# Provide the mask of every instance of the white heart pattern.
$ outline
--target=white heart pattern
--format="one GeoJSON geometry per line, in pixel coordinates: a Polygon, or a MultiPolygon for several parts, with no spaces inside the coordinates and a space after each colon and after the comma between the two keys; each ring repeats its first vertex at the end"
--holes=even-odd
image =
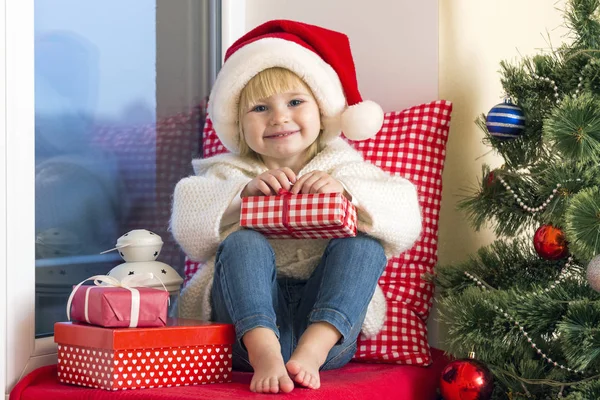
{"type": "Polygon", "coordinates": [[[121,390],[150,387],[162,387],[181,386],[231,381],[231,373],[232,369],[228,360],[232,358],[230,345],[191,346],[155,349],[146,349],[116,350],[98,349],[58,344],[57,350],[59,371],[57,375],[60,382],[109,390],[121,390]],[[159,379],[156,375],[163,377],[159,379]]]}

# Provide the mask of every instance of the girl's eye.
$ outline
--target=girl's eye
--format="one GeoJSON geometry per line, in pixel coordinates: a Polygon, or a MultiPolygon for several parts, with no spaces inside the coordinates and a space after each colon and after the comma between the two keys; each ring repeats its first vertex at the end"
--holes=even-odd
{"type": "Polygon", "coordinates": [[[294,107],[299,105],[303,103],[303,101],[298,99],[293,99],[295,100],[291,100],[289,104],[294,107]]]}
{"type": "Polygon", "coordinates": [[[267,110],[266,106],[262,105],[258,105],[252,108],[253,113],[254,112],[262,112],[267,110]]]}

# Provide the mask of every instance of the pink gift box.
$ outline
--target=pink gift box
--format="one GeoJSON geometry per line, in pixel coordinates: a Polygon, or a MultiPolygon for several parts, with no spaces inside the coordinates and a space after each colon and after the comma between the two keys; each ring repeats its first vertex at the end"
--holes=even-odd
{"type": "Polygon", "coordinates": [[[146,287],[138,287],[132,288],[105,286],[91,286],[76,286],[70,309],[70,319],[100,326],[113,328],[132,327],[156,327],[165,326],[167,319],[169,292],[164,290],[146,287]]]}
{"type": "Polygon", "coordinates": [[[274,196],[250,196],[242,199],[240,226],[256,230],[271,238],[286,239],[298,238],[309,239],[315,239],[322,238],[326,239],[356,236],[357,228],[357,218],[356,209],[342,193],[312,194],[292,194],[285,192],[280,195],[274,196]]]}

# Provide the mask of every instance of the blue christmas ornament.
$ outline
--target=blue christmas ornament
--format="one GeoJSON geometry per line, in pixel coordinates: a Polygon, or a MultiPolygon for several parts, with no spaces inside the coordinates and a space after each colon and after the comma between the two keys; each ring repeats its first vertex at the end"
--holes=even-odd
{"type": "Polygon", "coordinates": [[[492,136],[498,139],[514,139],[520,136],[524,132],[525,124],[525,119],[524,114],[521,108],[511,103],[511,99],[507,99],[502,103],[498,104],[489,111],[486,118],[486,125],[489,132],[492,136]]]}

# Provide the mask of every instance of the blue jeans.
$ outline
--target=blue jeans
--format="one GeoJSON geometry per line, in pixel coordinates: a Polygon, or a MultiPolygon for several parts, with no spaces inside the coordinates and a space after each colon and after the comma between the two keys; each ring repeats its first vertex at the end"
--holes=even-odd
{"type": "MultiPolygon", "coordinates": [[[[235,324],[237,340],[233,347],[233,366],[236,370],[252,371],[242,337],[249,330],[259,327],[271,329],[279,339],[284,362],[289,360],[302,334],[311,323],[323,321],[330,323],[341,333],[341,340],[332,348],[321,370],[338,368],[350,361],[356,351],[356,341],[361,329],[368,305],[387,262],[382,245],[372,237],[362,234],[352,238],[331,239],[318,266],[307,280],[297,280],[277,277],[275,258],[271,245],[262,234],[252,230],[240,230],[229,235],[221,244],[217,253],[212,291],[212,321],[235,324]]],[[[292,239],[289,246],[295,245],[292,239]]]]}

